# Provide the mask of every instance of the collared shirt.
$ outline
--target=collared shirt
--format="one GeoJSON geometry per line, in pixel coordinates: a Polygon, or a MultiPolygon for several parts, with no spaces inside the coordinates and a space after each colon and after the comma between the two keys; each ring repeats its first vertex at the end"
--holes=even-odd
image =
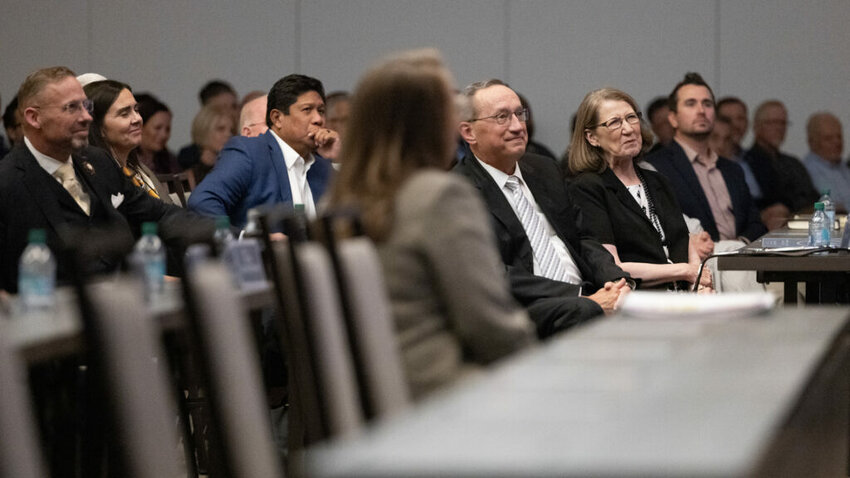
{"type": "Polygon", "coordinates": [[[830,197],[836,204],[836,208],[847,210],[850,206],[850,167],[842,161],[836,164],[826,160],[813,152],[809,152],[803,159],[803,163],[809,173],[813,184],[819,194],[825,189],[830,189],[830,197]]]}
{"type": "MultiPolygon", "coordinates": [[[[63,162],[48,156],[38,151],[32,144],[29,139],[25,136],[24,139],[25,144],[40,166],[44,170],[61,184],[62,183],[60,179],[53,174],[65,163],[63,162]]],[[[71,157],[69,154],[67,161],[71,161],[71,157]]]]}
{"type": "Polygon", "coordinates": [[[310,188],[307,179],[307,174],[310,168],[315,162],[314,156],[311,153],[307,159],[303,158],[271,129],[269,130],[277,142],[282,152],[287,170],[293,205],[303,205],[306,214],[308,218],[312,219],[316,217],[316,208],[310,188]]]}
{"type": "Polygon", "coordinates": [[[717,167],[718,155],[710,150],[707,158],[699,157],[696,151],[677,140],[678,144],[682,147],[692,166],[707,199],[718,230],[719,235],[721,240],[733,240],[737,238],[735,220],[731,199],[727,186],[721,172],[717,167]]]}
{"type": "MultiPolygon", "coordinates": [[[[582,282],[580,271],[565,244],[557,235],[545,215],[540,209],[533,195],[524,180],[518,164],[513,175],[519,179],[520,186],[524,196],[530,203],[545,229],[550,242],[566,270],[569,283],[578,284],[582,282]]],[[[513,194],[506,186],[509,175],[498,169],[482,161],[476,157],[476,159],[494,180],[517,216],[519,218],[514,201],[513,194]]],[[[533,274],[540,275],[540,267],[537,257],[533,254],[533,274]]]]}

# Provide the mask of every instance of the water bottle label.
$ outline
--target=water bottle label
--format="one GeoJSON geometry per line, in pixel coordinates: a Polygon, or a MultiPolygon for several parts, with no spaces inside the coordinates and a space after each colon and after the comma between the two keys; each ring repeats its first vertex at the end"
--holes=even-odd
{"type": "Polygon", "coordinates": [[[161,260],[151,260],[144,264],[145,286],[147,295],[149,299],[152,299],[163,292],[164,286],[165,262],[161,260]]]}
{"type": "Polygon", "coordinates": [[[25,277],[21,278],[19,286],[19,295],[26,310],[41,309],[52,307],[54,300],[55,281],[49,277],[43,277],[34,276],[30,277],[25,277]]]}

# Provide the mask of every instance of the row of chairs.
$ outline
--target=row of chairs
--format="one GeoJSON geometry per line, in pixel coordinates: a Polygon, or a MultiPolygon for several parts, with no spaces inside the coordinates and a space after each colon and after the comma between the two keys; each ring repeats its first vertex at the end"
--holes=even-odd
{"type": "MultiPolygon", "coordinates": [[[[207,261],[188,269],[183,285],[188,350],[204,392],[204,411],[210,421],[201,425],[186,412],[184,385],[174,385],[160,324],[145,305],[140,281],[127,277],[112,282],[88,284],[81,280],[75,286],[87,350],[88,374],[99,398],[111,449],[110,471],[131,477],[198,476],[195,459],[202,448],[209,448],[208,474],[213,477],[284,476],[284,466],[274,446],[255,338],[228,269],[219,261],[207,261]],[[174,424],[177,416],[183,417],[184,429],[174,424]],[[197,427],[209,427],[204,434],[197,427]]],[[[290,405],[289,412],[288,475],[301,475],[301,451],[313,444],[331,438],[353,436],[370,420],[393,415],[408,406],[409,397],[396,346],[377,253],[371,241],[361,236],[338,239],[339,216],[326,216],[313,229],[311,241],[300,218],[291,214],[282,219],[278,210],[261,218],[268,232],[285,222],[291,240],[266,244],[265,255],[273,285],[279,329],[288,372],[290,405]]],[[[0,331],[0,436],[13,438],[0,440],[0,477],[48,477],[38,445],[24,369],[0,331]]]]}
{"type": "Polygon", "coordinates": [[[157,178],[162,185],[166,187],[169,194],[174,194],[182,207],[186,208],[189,195],[196,185],[194,175],[190,169],[179,173],[157,174],[157,178]]]}
{"type": "Polygon", "coordinates": [[[373,243],[361,234],[356,216],[348,212],[327,214],[308,227],[297,214],[289,214],[280,220],[273,212],[262,216],[261,223],[266,234],[281,225],[288,235],[288,242],[266,242],[267,262],[271,265],[280,314],[281,336],[287,362],[290,392],[289,449],[291,468],[300,474],[300,453],[304,448],[329,438],[354,436],[367,421],[391,416],[408,407],[410,399],[397,348],[379,259],[373,243]]]}

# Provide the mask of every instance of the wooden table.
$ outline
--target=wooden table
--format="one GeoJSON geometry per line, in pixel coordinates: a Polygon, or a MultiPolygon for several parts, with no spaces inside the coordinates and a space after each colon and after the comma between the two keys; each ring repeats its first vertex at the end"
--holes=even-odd
{"type": "Polygon", "coordinates": [[[311,449],[306,456],[309,477],[399,477],[430,476],[494,477],[647,476],[844,476],[847,467],[849,373],[847,308],[810,307],[802,311],[787,308],[749,319],[660,320],[604,319],[554,339],[536,349],[512,359],[483,376],[467,382],[354,439],[329,443],[311,449]]]}
{"type": "MultiPolygon", "coordinates": [[[[796,257],[775,256],[767,254],[770,250],[762,245],[765,238],[782,239],[791,239],[796,238],[801,241],[807,237],[807,231],[783,229],[768,234],[741,249],[739,254],[721,256],[717,258],[717,270],[749,270],[757,272],[757,280],[762,283],[769,282],[783,282],[785,303],[793,304],[797,302],[797,283],[806,282],[806,303],[817,304],[842,303],[846,302],[846,289],[850,279],[850,252],[840,251],[796,257]]],[[[843,231],[833,231],[840,238],[843,231]]]]}

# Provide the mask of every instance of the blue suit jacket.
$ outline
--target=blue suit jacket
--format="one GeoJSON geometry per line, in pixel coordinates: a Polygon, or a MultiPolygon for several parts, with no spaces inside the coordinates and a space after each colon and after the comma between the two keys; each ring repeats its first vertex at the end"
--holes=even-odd
{"type": "MultiPolygon", "coordinates": [[[[669,145],[649,155],[646,160],[668,179],[681,206],[682,212],[692,218],[699,219],[705,231],[709,233],[714,241],[719,241],[719,234],[715,220],[706,196],[687,156],[682,148],[676,141],[672,141],[669,145]]],[[[735,221],[737,236],[753,240],[768,232],[760,219],[759,213],[746,185],[742,168],[731,160],[720,157],[716,165],[723,177],[730,195],[735,221]]]]}
{"type": "MultiPolygon", "coordinates": [[[[229,215],[233,227],[244,227],[249,209],[266,204],[291,203],[292,197],[288,175],[282,152],[273,134],[269,131],[258,137],[252,138],[238,136],[231,139],[222,150],[215,167],[193,191],[188,202],[189,209],[201,214],[211,216],[229,215]]],[[[314,154],[316,160],[307,173],[307,179],[314,201],[317,203],[327,188],[333,169],[330,161],[314,154]]]]}

